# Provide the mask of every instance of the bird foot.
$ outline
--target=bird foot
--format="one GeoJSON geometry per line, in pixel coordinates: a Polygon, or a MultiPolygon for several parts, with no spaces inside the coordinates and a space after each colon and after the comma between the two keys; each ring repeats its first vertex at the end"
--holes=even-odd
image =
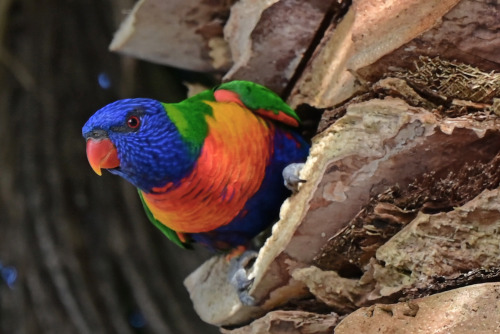
{"type": "Polygon", "coordinates": [[[284,168],[282,173],[284,181],[284,185],[290,190],[294,193],[298,192],[298,187],[300,183],[306,182],[306,180],[300,179],[300,173],[305,164],[303,163],[292,163],[284,168]]]}
{"type": "Polygon", "coordinates": [[[254,279],[249,279],[246,271],[250,268],[254,261],[257,257],[258,253],[254,251],[246,251],[238,257],[233,258],[230,262],[230,266],[228,274],[228,280],[235,288],[239,298],[242,304],[247,306],[251,306],[255,305],[255,301],[253,297],[249,293],[249,289],[252,284],[254,279]]]}

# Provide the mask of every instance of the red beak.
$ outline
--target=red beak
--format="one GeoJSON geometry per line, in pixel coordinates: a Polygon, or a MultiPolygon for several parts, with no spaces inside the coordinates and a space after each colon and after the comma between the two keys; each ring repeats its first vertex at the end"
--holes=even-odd
{"type": "Polygon", "coordinates": [[[90,164],[92,168],[98,175],[102,175],[101,168],[115,168],[120,166],[120,162],[118,156],[116,148],[112,142],[108,138],[100,139],[93,139],[91,138],[87,140],[86,149],[87,157],[90,164]]]}

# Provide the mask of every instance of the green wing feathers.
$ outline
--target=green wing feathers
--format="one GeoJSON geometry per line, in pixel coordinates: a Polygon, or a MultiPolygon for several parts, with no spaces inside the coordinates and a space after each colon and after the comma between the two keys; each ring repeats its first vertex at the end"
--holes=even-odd
{"type": "Polygon", "coordinates": [[[254,112],[264,117],[295,127],[299,126],[300,120],[295,111],[282,100],[276,93],[261,85],[247,81],[231,81],[220,85],[215,89],[214,94],[216,101],[221,102],[234,102],[242,104],[254,112]]]}
{"type": "Polygon", "coordinates": [[[142,193],[142,191],[138,190],[140,199],[141,199],[142,204],[148,218],[153,224],[155,226],[170,240],[182,248],[189,248],[189,245],[182,242],[179,237],[177,233],[173,230],[169,228],[156,219],[155,218],[145,202],[142,193]]]}

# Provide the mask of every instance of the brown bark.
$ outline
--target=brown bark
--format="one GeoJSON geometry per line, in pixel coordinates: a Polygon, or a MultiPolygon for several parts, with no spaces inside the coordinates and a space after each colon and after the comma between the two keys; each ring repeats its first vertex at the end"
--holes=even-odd
{"type": "MultiPolygon", "coordinates": [[[[339,328],[347,332],[358,331],[356,317],[384,312],[406,322],[408,317],[430,321],[425,310],[439,310],[449,294],[428,295],[455,288],[452,298],[471,298],[497,286],[482,285],[460,290],[458,286],[499,280],[498,243],[500,212],[498,205],[500,134],[499,120],[500,71],[498,21],[500,8],[496,2],[463,0],[364,0],[303,3],[295,0],[181,1],[168,2],[179,11],[161,14],[161,0],[140,1],[113,43],[114,50],[170,65],[223,73],[229,68],[226,79],[251,79],[279,91],[310,122],[319,111],[324,112],[301,178],[308,180],[282,207],[281,217],[248,273],[254,280],[249,292],[257,305],[244,307],[227,281],[228,263],[221,257],[212,257],[184,280],[198,316],[210,324],[232,327],[224,333],[285,332],[327,333],[346,315],[339,328]],[[397,303],[401,298],[411,302],[385,306],[369,306],[375,303],[397,303]]],[[[11,61],[9,68],[28,93],[43,79],[43,91],[23,100],[11,92],[5,110],[21,110],[14,121],[31,120],[16,131],[2,124],[10,138],[19,133],[19,143],[7,151],[1,198],[18,198],[6,209],[10,227],[2,249],[17,249],[19,260],[24,246],[33,242],[37,256],[25,260],[31,271],[24,290],[30,303],[43,308],[44,302],[59,303],[54,312],[27,313],[43,330],[61,322],[84,333],[88,328],[125,329],[127,324],[116,310],[123,310],[122,298],[148,315],[154,333],[198,328],[198,324],[186,321],[189,307],[179,294],[178,277],[187,274],[187,264],[197,261],[191,253],[166,258],[158,256],[165,251],[179,252],[139,221],[144,218],[129,186],[122,185],[119,192],[111,178],[100,180],[82,172],[83,145],[78,153],[68,139],[59,151],[56,145],[76,123],[76,111],[83,105],[96,108],[87,100],[76,103],[73,95],[61,100],[52,99],[46,90],[65,92],[92,80],[90,76],[75,85],[56,86],[65,77],[60,65],[71,55],[87,60],[89,49],[67,55],[60,40],[45,32],[49,42],[23,44],[11,42],[10,48],[30,51],[49,64],[50,75],[35,67],[23,69],[35,60],[11,61]],[[74,109],[66,127],[52,112],[74,109]],[[105,294],[118,284],[134,297],[105,294]],[[179,314],[161,297],[181,299],[179,314]],[[78,167],[64,163],[62,152],[80,161],[78,167]],[[40,292],[34,288],[48,281],[51,287],[40,292]],[[111,203],[121,203],[121,210],[109,211],[111,203]],[[90,284],[94,276],[100,280],[97,286],[90,284]],[[65,224],[49,224],[62,218],[65,224]],[[103,312],[113,320],[106,324],[103,312]],[[165,285],[164,277],[174,280],[165,285]],[[64,196],[68,190],[75,198],[64,196]],[[80,224],[89,224],[82,232],[80,224]]],[[[131,83],[139,79],[105,56],[100,61],[131,83]]],[[[43,31],[35,16],[30,16],[31,31],[43,31]]],[[[474,309],[487,316],[492,312],[488,305],[478,304],[474,309]]],[[[102,71],[94,61],[82,75],[102,71]]],[[[91,102],[107,98],[100,90],[91,102]]],[[[368,320],[362,327],[379,329],[368,320]]],[[[86,24],[95,17],[83,17],[86,24]]]]}
{"type": "MultiPolygon", "coordinates": [[[[471,283],[498,279],[498,256],[488,245],[498,244],[497,232],[500,210],[490,207],[491,194],[499,185],[498,105],[500,61],[497,56],[499,5],[488,1],[380,1],[354,1],[345,15],[322,31],[322,38],[312,39],[306,66],[298,68],[288,85],[294,86],[288,99],[293,106],[306,110],[310,107],[326,109],[301,178],[308,180],[282,207],[281,217],[248,274],[255,279],[249,293],[256,299],[256,306],[250,307],[240,304],[232,290],[220,282],[227,268],[221,260],[214,259],[202,266],[185,281],[199,315],[207,322],[222,325],[237,325],[263,316],[276,308],[309,310],[324,307],[343,315],[363,306],[429,294],[471,283]],[[222,300],[209,292],[215,287],[225,293],[222,300]]],[[[248,64],[257,64],[268,59],[256,44],[264,45],[279,38],[266,36],[257,26],[248,34],[252,40],[248,64]]],[[[260,65],[244,69],[263,84],[276,82],[260,65]]],[[[246,328],[249,333],[266,321],[265,316],[246,328]]],[[[280,313],[279,320],[287,323],[296,317],[291,310],[288,316],[280,313]]],[[[272,22],[280,22],[280,17],[273,16],[272,22]]],[[[263,13],[259,24],[265,26],[263,13]]],[[[268,8],[278,8],[279,1],[268,8]]],[[[280,53],[272,49],[267,55],[280,53]]]]}

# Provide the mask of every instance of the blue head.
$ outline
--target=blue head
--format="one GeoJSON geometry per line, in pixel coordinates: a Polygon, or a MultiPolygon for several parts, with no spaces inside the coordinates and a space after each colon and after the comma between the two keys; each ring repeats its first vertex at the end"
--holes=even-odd
{"type": "Polygon", "coordinates": [[[99,175],[101,167],[107,169],[112,173],[121,176],[142,190],[149,192],[154,187],[160,187],[169,182],[177,182],[190,171],[193,166],[196,158],[183,140],[175,125],[168,116],[162,103],[151,99],[138,98],[119,100],[110,104],[97,111],[83,126],[82,133],[87,141],[87,156],[92,167],[99,175]]]}

